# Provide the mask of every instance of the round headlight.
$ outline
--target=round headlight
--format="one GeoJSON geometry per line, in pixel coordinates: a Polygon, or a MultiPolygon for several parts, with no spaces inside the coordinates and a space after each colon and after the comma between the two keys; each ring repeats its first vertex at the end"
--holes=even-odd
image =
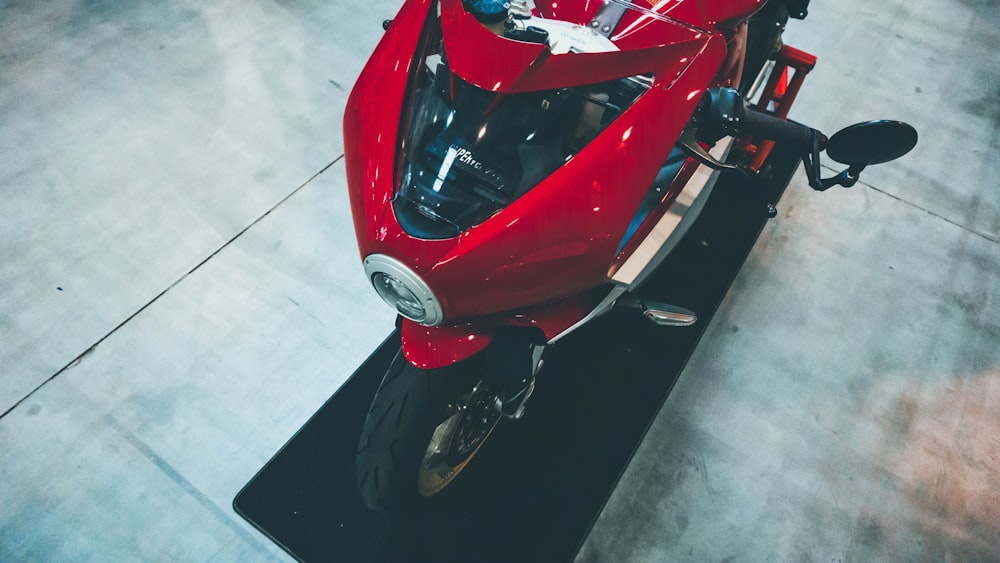
{"type": "Polygon", "coordinates": [[[424,281],[412,270],[397,260],[381,254],[374,254],[365,258],[364,263],[365,270],[373,286],[382,299],[402,315],[423,325],[434,326],[440,324],[443,319],[443,311],[439,301],[424,281]]]}
{"type": "Polygon", "coordinates": [[[389,304],[393,306],[403,315],[417,322],[425,320],[426,316],[426,311],[418,298],[406,287],[405,283],[383,272],[376,272],[372,277],[372,282],[379,295],[389,304]]]}

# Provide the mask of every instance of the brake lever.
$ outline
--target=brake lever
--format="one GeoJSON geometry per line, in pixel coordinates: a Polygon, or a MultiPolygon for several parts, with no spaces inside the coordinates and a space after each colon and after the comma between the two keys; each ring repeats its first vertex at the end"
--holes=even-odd
{"type": "Polygon", "coordinates": [[[678,138],[677,145],[690,157],[710,168],[721,171],[733,171],[741,173],[748,177],[752,177],[751,173],[742,167],[735,164],[721,162],[708,152],[697,140],[697,128],[691,127],[684,130],[678,138]]]}

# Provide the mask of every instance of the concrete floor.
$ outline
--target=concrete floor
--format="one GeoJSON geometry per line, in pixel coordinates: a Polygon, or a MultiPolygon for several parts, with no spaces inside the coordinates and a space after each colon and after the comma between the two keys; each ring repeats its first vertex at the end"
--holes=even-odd
{"type": "MultiPolygon", "coordinates": [[[[375,0],[345,7],[318,0],[126,3],[0,0],[0,473],[0,560],[282,560],[288,557],[231,511],[231,498],[340,385],[391,329],[393,315],[367,286],[356,253],[345,193],[340,123],[347,92],[399,1],[375,0]]],[[[579,561],[1000,561],[1000,157],[1000,8],[993,0],[947,0],[931,3],[816,0],[806,22],[791,22],[787,41],[821,56],[792,115],[826,131],[873,117],[904,118],[919,129],[922,141],[910,156],[865,173],[862,186],[818,194],[797,176],[732,289],[581,552],[579,561]]]]}

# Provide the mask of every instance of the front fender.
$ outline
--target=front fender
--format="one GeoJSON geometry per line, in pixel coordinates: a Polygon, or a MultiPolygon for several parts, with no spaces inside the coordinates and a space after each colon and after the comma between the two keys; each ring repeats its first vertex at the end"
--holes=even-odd
{"type": "Polygon", "coordinates": [[[457,325],[434,327],[425,326],[404,318],[401,327],[401,343],[404,356],[413,366],[422,369],[432,369],[454,364],[484,350],[492,340],[496,325],[491,323],[471,322],[457,325]]]}
{"type": "Polygon", "coordinates": [[[539,342],[550,341],[584,318],[595,309],[610,289],[605,286],[548,304],[529,308],[519,312],[487,316],[468,322],[445,326],[427,327],[403,317],[401,325],[401,340],[404,357],[414,366],[423,369],[433,369],[448,366],[468,358],[484,350],[492,341],[497,331],[509,327],[526,327],[536,329],[539,334],[539,342]]]}

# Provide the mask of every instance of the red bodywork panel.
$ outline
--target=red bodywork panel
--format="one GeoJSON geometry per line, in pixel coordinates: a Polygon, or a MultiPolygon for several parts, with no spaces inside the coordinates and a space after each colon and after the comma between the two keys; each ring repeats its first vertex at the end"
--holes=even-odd
{"type": "MultiPolygon", "coordinates": [[[[727,57],[727,34],[705,32],[646,16],[619,27],[618,52],[552,55],[544,45],[520,42],[492,34],[462,9],[461,0],[441,0],[442,31],[452,72],[472,84],[502,93],[528,91],[597,82],[650,72],[655,75],[654,86],[561,168],[491,218],[449,240],[422,240],[407,235],[396,221],[391,204],[396,186],[397,149],[400,145],[400,114],[422,28],[434,3],[430,0],[406,1],[361,74],[348,101],[344,124],[346,173],[360,256],[381,253],[405,262],[427,282],[443,305],[446,327],[425,327],[407,320],[403,324],[403,351],[410,362],[421,368],[433,368],[459,361],[485,348],[497,324],[536,326],[550,339],[583,318],[598,303],[600,290],[618,265],[618,246],[642,199],[706,88],[720,83],[719,71],[727,57]]],[[[714,17],[708,17],[708,2],[699,0],[663,1],[655,11],[710,29],[717,22],[747,16],[761,4],[759,0],[712,2],[714,17]]],[[[578,13],[570,16],[554,5],[539,8],[544,16],[587,22],[601,2],[564,2],[578,6],[578,13]]]]}
{"type": "Polygon", "coordinates": [[[461,0],[442,0],[442,29],[451,70],[465,80],[481,88],[502,93],[525,92],[596,83],[652,72],[660,84],[669,84],[708,41],[709,35],[665,22],[653,20],[643,32],[632,34],[628,40],[616,43],[623,51],[600,53],[577,53],[552,55],[546,45],[511,40],[492,33],[461,7],[461,0]]]}
{"type": "Polygon", "coordinates": [[[415,366],[426,369],[452,364],[479,352],[489,344],[496,328],[500,326],[521,326],[541,329],[547,340],[555,337],[583,318],[595,308],[605,293],[601,289],[594,289],[551,304],[528,308],[518,313],[491,315],[451,326],[427,327],[404,318],[401,331],[403,355],[415,366]]]}
{"type": "MultiPolygon", "coordinates": [[[[630,11],[622,18],[615,35],[611,38],[616,40],[654,22],[661,21],[657,16],[674,19],[704,31],[727,30],[745,20],[762,8],[767,0],[663,0],[659,2],[639,0],[634,1],[637,6],[649,9],[650,14],[644,14],[639,11],[630,11]]],[[[565,20],[585,25],[596,15],[604,0],[569,1],[565,0],[535,0],[537,13],[545,18],[565,20]]]]}

